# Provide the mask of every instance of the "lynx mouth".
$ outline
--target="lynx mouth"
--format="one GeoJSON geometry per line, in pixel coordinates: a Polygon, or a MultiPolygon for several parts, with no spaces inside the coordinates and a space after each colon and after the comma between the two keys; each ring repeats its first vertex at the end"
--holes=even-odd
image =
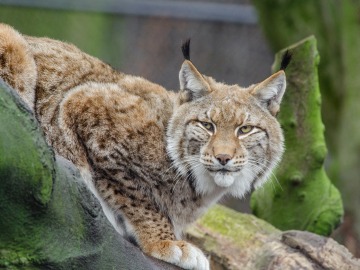
{"type": "Polygon", "coordinates": [[[215,173],[229,173],[233,172],[227,169],[223,168],[224,169],[208,169],[210,172],[215,173]]]}
{"type": "Polygon", "coordinates": [[[208,167],[208,171],[213,174],[219,173],[228,174],[236,173],[240,172],[242,168],[235,168],[231,170],[232,169],[224,169],[226,168],[218,169],[209,169],[208,167]]]}

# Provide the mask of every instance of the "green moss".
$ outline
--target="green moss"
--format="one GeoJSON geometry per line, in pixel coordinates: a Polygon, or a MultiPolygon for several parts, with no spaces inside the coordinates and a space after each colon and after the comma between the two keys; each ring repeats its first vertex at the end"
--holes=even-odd
{"type": "MultiPolygon", "coordinates": [[[[317,73],[317,67],[319,60],[315,37],[310,37],[288,48],[293,57],[292,61],[286,71],[288,86],[281,107],[281,111],[279,115],[279,120],[284,130],[286,150],[282,161],[276,171],[277,182],[281,185],[281,189],[273,189],[272,182],[267,183],[264,187],[253,194],[251,204],[254,214],[264,219],[282,230],[296,229],[306,230],[325,235],[329,235],[339,223],[343,213],[341,197],[339,193],[331,183],[324,170],[323,163],[327,152],[324,140],[324,126],[321,121],[320,96],[317,73]]],[[[273,69],[278,70],[283,51],[277,54],[273,69]]]]}
{"type": "Polygon", "coordinates": [[[83,218],[80,213],[81,209],[81,202],[75,201],[77,188],[74,182],[66,189],[67,180],[72,179],[58,168],[55,173],[53,153],[47,145],[44,139],[36,121],[22,104],[17,101],[7,88],[0,84],[0,148],[0,174],[1,178],[0,185],[0,231],[5,232],[0,234],[0,265],[22,266],[35,263],[40,260],[62,261],[66,258],[72,257],[84,251],[78,247],[85,244],[84,237],[87,233],[83,224],[83,218]],[[56,177],[57,181],[54,186],[53,181],[56,177]],[[46,249],[39,248],[46,245],[46,249]]]}
{"type": "MultiPolygon", "coordinates": [[[[24,179],[26,185],[21,187],[16,183],[11,183],[11,186],[4,186],[2,191],[8,193],[13,191],[14,197],[18,188],[27,189],[27,196],[32,196],[42,205],[46,205],[50,198],[52,186],[52,172],[53,168],[52,151],[47,147],[43,138],[40,134],[38,126],[34,117],[30,117],[26,108],[16,103],[7,90],[0,84],[1,89],[0,94],[0,126],[2,127],[0,133],[1,138],[0,143],[0,164],[1,176],[8,178],[13,178],[24,179]],[[18,106],[23,109],[20,112],[18,106]],[[32,119],[29,122],[28,118],[32,119]]],[[[1,185],[8,184],[2,180],[1,185]]],[[[18,198],[22,200],[27,198],[18,198]]]]}
{"type": "Polygon", "coordinates": [[[35,217],[33,212],[34,208],[38,214],[45,210],[51,198],[53,183],[53,156],[51,151],[47,146],[36,123],[35,117],[30,116],[26,108],[17,101],[4,86],[0,83],[0,126],[2,127],[0,131],[0,173],[1,177],[0,186],[0,214],[2,218],[0,220],[0,231],[5,232],[0,234],[0,248],[1,252],[0,261],[0,265],[4,266],[9,265],[28,265],[30,261],[35,260],[36,255],[36,244],[43,235],[31,226],[24,228],[24,224],[28,224],[29,220],[35,217]]]}
{"type": "MultiPolygon", "coordinates": [[[[255,234],[269,234],[278,231],[273,226],[249,214],[243,214],[220,205],[215,205],[197,222],[198,226],[202,226],[208,230],[212,231],[215,235],[219,235],[238,247],[245,247],[249,242],[249,240],[255,239],[255,234]]],[[[217,246],[216,240],[206,238],[207,243],[205,245],[210,251],[212,246],[217,246]]],[[[207,232],[192,230],[193,235],[206,233],[207,232]]]]}

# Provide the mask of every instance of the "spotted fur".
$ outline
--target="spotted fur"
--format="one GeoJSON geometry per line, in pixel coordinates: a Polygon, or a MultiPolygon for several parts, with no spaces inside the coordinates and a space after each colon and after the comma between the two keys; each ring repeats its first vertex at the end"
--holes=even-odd
{"type": "Polygon", "coordinates": [[[228,193],[238,198],[250,191],[252,186],[259,187],[264,183],[281,157],[283,150],[283,135],[275,117],[285,90],[285,73],[280,71],[264,81],[246,88],[235,85],[225,85],[201,74],[189,60],[185,60],[179,72],[181,91],[177,93],[167,91],[163,88],[142,78],[123,74],[114,70],[99,60],[82,52],[73,45],[49,39],[24,36],[7,25],[0,25],[0,77],[16,90],[33,111],[45,134],[47,141],[57,153],[72,161],[79,169],[85,182],[99,200],[105,213],[115,229],[130,241],[137,244],[145,253],[187,269],[209,269],[208,260],[198,248],[180,239],[184,229],[222,196],[228,193]]]}

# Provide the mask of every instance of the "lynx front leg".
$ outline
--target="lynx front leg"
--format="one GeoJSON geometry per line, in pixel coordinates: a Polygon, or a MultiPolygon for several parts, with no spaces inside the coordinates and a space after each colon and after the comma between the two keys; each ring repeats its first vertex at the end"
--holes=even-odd
{"type": "Polygon", "coordinates": [[[113,210],[126,219],[126,223],[130,224],[131,230],[126,232],[130,238],[135,240],[144,253],[159,259],[176,265],[185,269],[202,270],[210,270],[209,263],[207,259],[200,249],[185,241],[180,240],[176,240],[171,221],[164,215],[160,211],[150,199],[135,188],[130,181],[126,183],[115,183],[111,181],[102,180],[97,182],[97,187],[102,197],[113,210]]]}
{"type": "Polygon", "coordinates": [[[205,256],[200,249],[189,243],[184,241],[164,240],[152,242],[146,242],[142,248],[144,252],[154,257],[167,262],[174,264],[185,269],[208,270],[210,269],[209,262],[205,256]]]}
{"type": "MultiPolygon", "coordinates": [[[[142,250],[149,255],[176,265],[185,269],[204,270],[210,269],[208,260],[207,259],[200,249],[185,241],[180,240],[176,240],[169,220],[156,211],[150,210],[144,210],[148,214],[148,218],[130,218],[130,221],[135,228],[138,241],[142,250]]],[[[143,211],[139,208],[139,212],[143,211]]]]}

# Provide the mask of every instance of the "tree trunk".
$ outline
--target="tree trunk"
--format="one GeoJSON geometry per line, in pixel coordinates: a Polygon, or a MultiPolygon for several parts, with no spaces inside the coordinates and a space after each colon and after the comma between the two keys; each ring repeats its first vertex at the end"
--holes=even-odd
{"type": "MultiPolygon", "coordinates": [[[[340,194],[327,177],[323,165],[326,154],[326,147],[323,134],[324,128],[322,123],[320,110],[321,100],[318,81],[317,69],[319,58],[315,37],[310,37],[286,49],[292,56],[290,64],[286,70],[287,80],[287,88],[282,102],[279,120],[284,130],[286,150],[284,156],[275,173],[275,177],[262,188],[253,193],[251,204],[254,214],[261,218],[266,220],[278,228],[283,230],[294,229],[305,230],[328,236],[340,223],[343,213],[342,203],[340,194]]],[[[273,67],[274,71],[279,70],[281,60],[284,50],[276,55],[275,63],[273,67]]]]}
{"type": "Polygon", "coordinates": [[[259,15],[261,25],[274,51],[279,50],[313,33],[317,37],[321,58],[319,73],[320,84],[323,99],[322,114],[326,128],[325,135],[330,153],[327,162],[328,171],[334,183],[340,190],[343,197],[345,209],[347,213],[345,225],[342,229],[341,236],[343,242],[351,249],[353,253],[360,257],[360,210],[358,206],[360,202],[359,192],[360,188],[360,122],[356,118],[360,112],[359,106],[360,100],[360,78],[358,74],[360,69],[360,23],[359,16],[360,0],[321,0],[317,1],[307,0],[300,1],[284,0],[275,0],[271,1],[253,0],[259,15]]]}

